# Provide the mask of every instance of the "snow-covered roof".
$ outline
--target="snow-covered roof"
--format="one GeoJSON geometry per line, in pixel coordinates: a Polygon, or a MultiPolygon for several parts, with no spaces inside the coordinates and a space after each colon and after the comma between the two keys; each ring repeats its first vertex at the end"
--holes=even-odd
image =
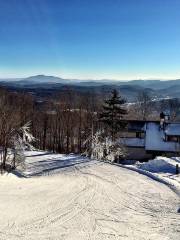
{"type": "MultiPolygon", "coordinates": [[[[166,130],[160,130],[159,127],[159,122],[154,122],[156,121],[148,122],[148,121],[144,123],[145,137],[145,139],[139,138],[120,138],[119,141],[126,145],[128,147],[140,147],[145,148],[146,151],[150,151],[169,152],[180,152],[180,143],[176,142],[165,141],[165,135],[180,136],[180,123],[173,123],[169,124],[166,130]]],[[[137,121],[133,121],[133,122],[132,126],[136,126],[137,121]]],[[[140,122],[137,126],[142,126],[140,122]]]]}
{"type": "Polygon", "coordinates": [[[178,123],[172,123],[168,125],[166,131],[165,129],[165,134],[169,136],[180,136],[180,124],[178,123]]]}
{"type": "Polygon", "coordinates": [[[159,125],[158,123],[150,122],[148,123],[147,124],[145,142],[145,149],[148,151],[153,151],[170,152],[179,152],[180,150],[180,144],[177,142],[168,142],[164,140],[165,138],[165,134],[163,130],[159,130],[159,125]]]}

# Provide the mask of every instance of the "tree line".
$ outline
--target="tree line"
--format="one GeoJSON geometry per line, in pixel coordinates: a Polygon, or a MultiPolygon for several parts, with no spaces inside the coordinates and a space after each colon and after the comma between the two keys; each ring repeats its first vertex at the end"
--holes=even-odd
{"type": "Polygon", "coordinates": [[[12,138],[11,133],[17,131],[22,128],[25,124],[29,123],[30,131],[36,140],[32,143],[34,147],[38,149],[61,153],[82,153],[86,147],[84,143],[88,136],[92,134],[92,131],[96,131],[97,127],[97,115],[100,106],[101,98],[93,93],[84,95],[80,95],[70,90],[60,94],[58,94],[52,98],[48,98],[41,100],[33,97],[33,95],[25,93],[19,93],[9,92],[2,88],[0,90],[0,135],[1,159],[1,166],[5,168],[8,151],[9,148],[12,148],[11,144],[12,138]]]}
{"type": "MultiPolygon", "coordinates": [[[[5,168],[8,153],[8,149],[12,148],[12,138],[17,138],[11,133],[18,135],[21,128],[21,136],[23,127],[29,122],[29,130],[36,140],[32,143],[34,147],[38,149],[61,153],[82,153],[91,147],[93,137],[98,131],[103,129],[107,136],[111,136],[113,142],[116,138],[117,133],[124,127],[125,122],[120,121],[123,117],[127,119],[140,119],[145,120],[150,119],[150,115],[152,112],[152,99],[145,93],[140,93],[137,97],[137,104],[131,106],[124,105],[126,102],[122,96],[119,96],[117,91],[113,91],[108,99],[103,95],[92,92],[88,94],[78,93],[69,89],[50,98],[38,99],[31,94],[10,92],[2,88],[0,90],[0,137],[1,159],[1,166],[5,168]]],[[[173,111],[175,117],[178,113],[180,104],[176,101],[167,103],[173,111]]],[[[167,102],[166,100],[166,106],[164,103],[160,108],[166,108],[167,102]]]]}

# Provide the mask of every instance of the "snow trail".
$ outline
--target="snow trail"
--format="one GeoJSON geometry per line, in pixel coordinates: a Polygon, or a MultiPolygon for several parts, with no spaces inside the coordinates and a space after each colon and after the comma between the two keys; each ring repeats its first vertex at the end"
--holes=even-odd
{"type": "MultiPolygon", "coordinates": [[[[122,168],[100,162],[94,161],[90,162],[85,160],[81,164],[82,158],[78,161],[76,155],[75,159],[77,164],[73,164],[69,167],[64,168],[50,172],[41,171],[42,177],[38,170],[37,175],[29,178],[17,178],[16,176],[0,177],[0,210],[1,214],[0,221],[0,239],[5,240],[12,240],[21,239],[25,240],[44,239],[81,240],[91,239],[95,240],[118,239],[136,239],[177,240],[180,236],[180,214],[177,213],[177,207],[179,203],[179,199],[177,195],[166,186],[138,173],[122,168]]],[[[29,174],[32,175],[33,166],[38,165],[40,170],[40,160],[43,165],[53,157],[57,160],[67,159],[67,167],[70,158],[72,162],[72,156],[49,155],[45,154],[37,157],[32,157],[29,153],[29,174]]]]}

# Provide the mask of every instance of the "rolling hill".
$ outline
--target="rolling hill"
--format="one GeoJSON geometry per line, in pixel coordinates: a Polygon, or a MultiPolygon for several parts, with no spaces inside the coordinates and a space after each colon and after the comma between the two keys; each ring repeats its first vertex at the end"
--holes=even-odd
{"type": "Polygon", "coordinates": [[[35,76],[31,76],[23,79],[0,79],[0,86],[5,87],[11,91],[20,91],[31,92],[38,96],[41,95],[45,96],[47,94],[53,95],[55,93],[61,91],[65,91],[69,88],[74,91],[86,93],[86,92],[93,91],[98,94],[98,93],[102,93],[106,94],[114,88],[121,92],[122,95],[129,101],[133,101],[136,97],[140,91],[145,91],[149,93],[152,97],[157,98],[164,98],[168,97],[172,98],[176,97],[178,98],[180,94],[180,79],[164,81],[160,80],[133,80],[129,81],[107,80],[87,80],[67,79],[59,78],[59,77],[40,75],[35,76]]]}

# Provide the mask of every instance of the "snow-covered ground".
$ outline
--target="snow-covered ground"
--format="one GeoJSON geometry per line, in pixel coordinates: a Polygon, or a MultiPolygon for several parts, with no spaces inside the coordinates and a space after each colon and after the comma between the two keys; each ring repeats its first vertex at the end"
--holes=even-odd
{"type": "Polygon", "coordinates": [[[71,167],[75,165],[81,164],[82,166],[87,163],[89,162],[90,164],[91,160],[89,159],[78,155],[72,154],[67,154],[69,155],[63,154],[53,154],[49,152],[39,151],[26,151],[26,167],[23,171],[19,169],[19,173],[20,171],[25,177],[45,175],[54,174],[60,170],[62,172],[63,167],[64,168],[71,167]]]}
{"type": "Polygon", "coordinates": [[[178,163],[179,169],[180,172],[180,158],[178,157],[171,158],[163,157],[161,156],[147,162],[143,163],[138,163],[135,165],[131,167],[134,168],[142,170],[141,172],[142,174],[144,170],[144,174],[149,173],[156,177],[157,180],[161,180],[168,185],[174,189],[179,195],[180,197],[180,173],[178,174],[176,174],[176,166],[178,163]]]}
{"type": "Polygon", "coordinates": [[[16,172],[16,175],[11,174],[0,177],[0,240],[14,240],[19,239],[32,240],[37,239],[70,240],[82,240],[91,239],[95,240],[118,239],[137,239],[176,240],[180,238],[180,215],[177,211],[179,207],[179,197],[167,186],[138,173],[130,170],[101,162],[94,161],[75,155],[70,155],[52,154],[45,152],[27,152],[27,161],[25,170],[16,172]]]}

